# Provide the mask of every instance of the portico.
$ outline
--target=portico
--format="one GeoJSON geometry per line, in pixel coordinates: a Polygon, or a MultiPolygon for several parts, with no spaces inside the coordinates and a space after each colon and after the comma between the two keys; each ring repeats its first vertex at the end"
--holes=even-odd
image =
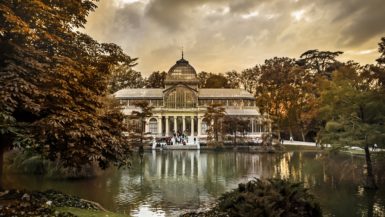
{"type": "Polygon", "coordinates": [[[152,135],[161,136],[172,136],[174,132],[178,132],[183,133],[189,136],[201,136],[202,134],[201,129],[198,125],[198,123],[202,124],[203,114],[200,115],[188,113],[183,114],[174,114],[160,115],[152,117],[146,119],[146,131],[151,133],[152,135]]]}
{"type": "Polygon", "coordinates": [[[249,122],[246,134],[249,137],[261,137],[262,133],[271,131],[271,125],[267,116],[261,114],[256,104],[254,96],[250,93],[243,89],[203,88],[198,87],[199,81],[195,69],[182,57],[175,65],[171,67],[166,76],[164,88],[156,88],[136,89],[128,88],[117,91],[114,95],[120,102],[126,115],[130,115],[133,111],[139,109],[132,105],[137,101],[147,101],[153,108],[152,113],[153,115],[145,120],[146,124],[145,128],[146,132],[151,133],[152,136],[162,138],[166,137],[170,138],[179,135],[201,139],[207,138],[206,131],[208,123],[205,122],[204,115],[207,109],[210,104],[222,104],[225,109],[226,115],[231,116],[235,116],[249,122]]]}

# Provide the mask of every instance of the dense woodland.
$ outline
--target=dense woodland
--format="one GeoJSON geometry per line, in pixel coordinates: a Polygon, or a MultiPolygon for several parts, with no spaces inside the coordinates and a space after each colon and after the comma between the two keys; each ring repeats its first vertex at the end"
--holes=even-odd
{"type": "MultiPolygon", "coordinates": [[[[136,59],[129,56],[117,45],[97,42],[89,36],[76,30],[83,28],[88,14],[96,8],[95,0],[77,0],[55,1],[41,0],[21,1],[0,1],[0,155],[2,164],[2,153],[12,147],[16,147],[35,151],[52,160],[59,159],[69,166],[75,166],[95,161],[103,168],[113,164],[121,166],[129,164],[128,157],[130,149],[122,132],[127,131],[119,105],[109,96],[115,91],[125,87],[138,88],[162,88],[166,72],[153,72],[148,78],[144,78],[141,73],[134,70],[136,59]]],[[[209,88],[243,88],[254,94],[261,111],[270,115],[274,124],[274,135],[286,138],[291,135],[296,139],[332,144],[336,147],[350,145],[363,146],[368,153],[368,147],[375,143],[383,149],[385,137],[385,38],[381,38],[379,45],[379,57],[374,65],[361,65],[352,61],[340,62],[338,58],[343,52],[312,50],[304,52],[299,58],[275,57],[240,72],[230,71],[223,74],[199,72],[200,87],[209,88]]]]}

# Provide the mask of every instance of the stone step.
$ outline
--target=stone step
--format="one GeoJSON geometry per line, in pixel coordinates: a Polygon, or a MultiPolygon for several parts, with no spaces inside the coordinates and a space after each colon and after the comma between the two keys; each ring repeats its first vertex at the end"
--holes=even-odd
{"type": "Polygon", "coordinates": [[[171,145],[167,146],[163,146],[163,149],[174,150],[197,150],[198,148],[198,146],[196,145],[171,145]]]}

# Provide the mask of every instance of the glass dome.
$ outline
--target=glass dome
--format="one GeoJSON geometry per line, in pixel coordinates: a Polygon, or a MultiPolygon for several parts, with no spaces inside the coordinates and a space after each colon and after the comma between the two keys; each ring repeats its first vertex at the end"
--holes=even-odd
{"type": "Polygon", "coordinates": [[[198,83],[197,74],[195,70],[189,63],[189,62],[182,57],[182,59],[178,60],[175,65],[172,66],[168,72],[165,81],[166,84],[181,83],[187,83],[191,84],[194,83],[198,83]]]}

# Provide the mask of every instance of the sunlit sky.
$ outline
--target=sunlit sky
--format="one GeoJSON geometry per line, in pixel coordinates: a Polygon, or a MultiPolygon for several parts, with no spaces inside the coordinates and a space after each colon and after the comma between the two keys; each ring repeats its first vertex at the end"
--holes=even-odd
{"type": "Polygon", "coordinates": [[[166,71],[180,58],[182,46],[186,57],[198,72],[203,71],[218,73],[233,70],[239,71],[263,63],[265,59],[284,56],[298,58],[305,50],[314,49],[335,51],[340,50],[345,52],[339,60],[352,59],[362,64],[373,63],[379,55],[377,50],[380,38],[385,36],[385,0],[379,0],[203,0],[100,0],[98,7],[95,12],[89,15],[85,32],[101,42],[111,42],[120,45],[129,56],[139,58],[138,65],[134,68],[146,75],[157,70],[166,71]]]}

